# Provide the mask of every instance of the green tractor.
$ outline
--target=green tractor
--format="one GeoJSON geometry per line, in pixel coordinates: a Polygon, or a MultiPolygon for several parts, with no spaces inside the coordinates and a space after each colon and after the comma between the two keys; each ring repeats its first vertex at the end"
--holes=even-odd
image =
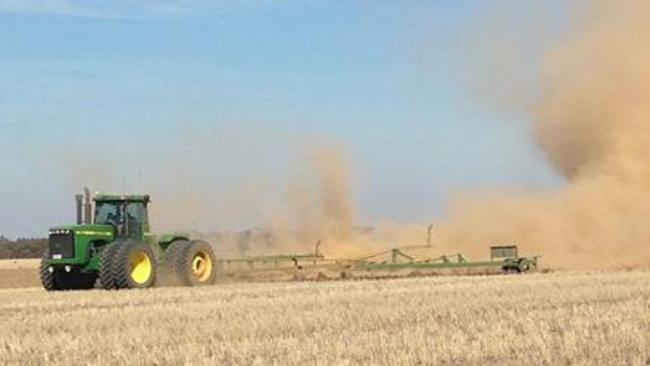
{"type": "Polygon", "coordinates": [[[198,286],[213,284],[216,278],[217,262],[211,246],[204,241],[192,240],[186,235],[170,233],[156,237],[151,233],[148,217],[148,207],[150,200],[149,195],[97,195],[92,200],[89,192],[86,188],[85,195],[77,195],[77,225],[57,227],[50,230],[48,247],[43,256],[40,268],[40,278],[43,286],[47,291],[82,289],[90,289],[97,286],[106,289],[128,289],[153,287],[164,274],[165,282],[175,285],[198,286]]]}

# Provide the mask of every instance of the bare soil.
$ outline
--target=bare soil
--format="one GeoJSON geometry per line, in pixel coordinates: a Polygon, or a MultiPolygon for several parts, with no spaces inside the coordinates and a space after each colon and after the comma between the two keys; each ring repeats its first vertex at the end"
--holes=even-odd
{"type": "Polygon", "coordinates": [[[39,260],[31,259],[17,259],[15,260],[0,260],[0,289],[39,287],[40,285],[40,281],[38,275],[39,260]]]}

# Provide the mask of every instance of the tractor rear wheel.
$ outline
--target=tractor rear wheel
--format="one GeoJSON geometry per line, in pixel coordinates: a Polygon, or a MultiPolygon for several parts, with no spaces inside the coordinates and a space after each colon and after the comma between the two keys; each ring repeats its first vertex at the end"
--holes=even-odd
{"type": "Polygon", "coordinates": [[[171,244],[165,252],[164,261],[164,266],[171,276],[175,277],[175,283],[185,286],[202,286],[214,284],[216,277],[217,264],[215,255],[210,244],[203,241],[196,240],[191,242],[185,241],[177,241],[171,244]]]}
{"type": "Polygon", "coordinates": [[[112,269],[112,260],[114,256],[116,250],[121,243],[119,242],[112,242],[104,247],[100,253],[99,266],[99,281],[102,288],[108,290],[116,288],[115,280],[112,269]]]}
{"type": "Polygon", "coordinates": [[[135,241],[127,241],[116,247],[111,263],[111,268],[116,289],[126,289],[145,288],[152,287],[155,283],[156,278],[157,262],[154,254],[150,247],[146,243],[135,241]]]}

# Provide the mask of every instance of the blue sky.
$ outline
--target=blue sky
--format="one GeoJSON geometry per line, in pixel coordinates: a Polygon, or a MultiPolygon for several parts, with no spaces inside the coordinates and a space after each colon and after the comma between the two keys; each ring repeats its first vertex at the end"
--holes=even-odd
{"type": "MultiPolygon", "coordinates": [[[[0,233],[10,236],[42,235],[51,226],[73,220],[72,194],[85,185],[107,191],[148,191],[169,200],[191,189],[218,200],[262,178],[281,194],[283,184],[297,158],[313,143],[339,146],[345,151],[353,172],[353,196],[360,222],[371,224],[383,219],[401,222],[424,221],[443,215],[447,196],[452,192],[479,189],[519,190],[542,189],[561,183],[534,144],[529,130],[530,118],[520,107],[507,108],[491,99],[510,87],[508,80],[491,77],[491,66],[517,61],[508,76],[533,95],[537,63],[549,38],[547,30],[541,39],[529,23],[536,16],[517,2],[447,1],[147,1],[0,0],[0,203],[0,233]],[[486,30],[495,32],[493,39],[515,43],[516,54],[494,58],[482,40],[486,30]]],[[[255,198],[251,197],[249,213],[197,222],[201,229],[225,229],[255,225],[255,198]]],[[[557,29],[564,11],[560,1],[546,7],[554,14],[543,28],[557,29]]]]}

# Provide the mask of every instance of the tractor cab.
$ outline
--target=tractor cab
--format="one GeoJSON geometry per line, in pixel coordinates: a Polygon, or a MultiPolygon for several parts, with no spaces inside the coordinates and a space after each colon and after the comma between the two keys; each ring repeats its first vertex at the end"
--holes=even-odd
{"type": "Polygon", "coordinates": [[[94,198],[95,206],[94,225],[109,225],[115,228],[115,237],[128,238],[133,238],[143,240],[145,235],[149,233],[148,206],[150,199],[148,195],[99,195],[94,198]]]}

